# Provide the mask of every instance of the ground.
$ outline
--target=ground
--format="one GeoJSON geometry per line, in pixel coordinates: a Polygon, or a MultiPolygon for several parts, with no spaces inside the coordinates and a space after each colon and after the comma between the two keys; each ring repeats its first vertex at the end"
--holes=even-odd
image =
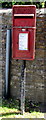
{"type": "MultiPolygon", "coordinates": [[[[30,109],[30,112],[28,111],[27,112],[24,112],[24,114],[23,115],[21,114],[21,110],[19,109],[19,103],[18,100],[15,100],[15,99],[9,99],[8,101],[7,99],[2,99],[2,102],[0,103],[0,118],[43,118],[42,120],[44,120],[44,117],[45,117],[46,113],[42,113],[43,112],[37,111],[33,108],[33,110],[32,109],[30,109]]],[[[27,106],[27,105],[26,106],[27,106]]],[[[27,108],[27,107],[26,107],[27,108]]]]}

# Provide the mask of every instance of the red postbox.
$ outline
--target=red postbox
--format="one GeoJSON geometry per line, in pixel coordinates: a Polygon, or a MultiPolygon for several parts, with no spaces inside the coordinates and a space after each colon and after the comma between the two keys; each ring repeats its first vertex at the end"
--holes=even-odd
{"type": "Polygon", "coordinates": [[[12,57],[15,59],[29,60],[33,60],[35,55],[35,40],[36,26],[36,6],[34,5],[14,5],[13,8],[13,19],[12,34],[12,57]]]}

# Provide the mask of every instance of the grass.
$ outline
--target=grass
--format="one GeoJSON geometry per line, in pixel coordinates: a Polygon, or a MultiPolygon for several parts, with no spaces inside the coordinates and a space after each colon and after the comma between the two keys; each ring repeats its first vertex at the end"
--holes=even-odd
{"type": "Polygon", "coordinates": [[[22,115],[21,116],[21,111],[19,109],[19,105],[18,100],[14,101],[16,100],[13,101],[11,98],[11,100],[7,101],[9,100],[3,100],[2,102],[2,106],[0,106],[0,118],[43,118],[42,120],[44,119],[44,114],[44,113],[33,111],[29,111],[31,112],[30,114],[28,110],[28,112],[26,112],[22,115]]]}
{"type": "Polygon", "coordinates": [[[18,109],[13,108],[1,107],[0,108],[0,118],[44,118],[44,113],[37,112],[35,111],[31,113],[27,112],[25,112],[22,116],[20,113],[18,110],[18,109]]]}

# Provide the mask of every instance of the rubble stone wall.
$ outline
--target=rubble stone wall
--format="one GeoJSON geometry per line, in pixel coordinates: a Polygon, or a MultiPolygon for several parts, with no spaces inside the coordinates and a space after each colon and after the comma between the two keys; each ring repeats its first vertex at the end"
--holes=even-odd
{"type": "MultiPolygon", "coordinates": [[[[35,60],[31,61],[26,61],[26,81],[25,85],[26,83],[25,92],[26,98],[27,98],[33,101],[38,102],[43,102],[45,101],[46,103],[46,85],[45,76],[46,78],[45,69],[46,58],[45,54],[46,56],[45,51],[45,47],[46,35],[45,37],[46,28],[45,30],[46,24],[46,14],[45,9],[43,13],[41,9],[38,10],[37,8],[37,18],[35,19],[37,19],[36,23],[37,21],[36,26],[36,47],[35,60]]],[[[20,78],[21,74],[21,70],[22,60],[18,60],[18,61],[12,59],[11,62],[11,71],[10,75],[11,73],[10,86],[10,92],[11,96],[16,98],[20,98],[20,83],[21,79],[20,78]]],[[[1,39],[2,43],[2,57],[3,55],[2,64],[2,82],[3,80],[2,84],[3,88],[3,92],[4,92],[4,88],[5,74],[5,69],[6,53],[6,34],[7,26],[10,26],[8,27],[12,26],[12,12],[5,12],[7,13],[2,13],[2,41],[1,39]]],[[[1,62],[1,58],[0,60],[1,62]]]]}

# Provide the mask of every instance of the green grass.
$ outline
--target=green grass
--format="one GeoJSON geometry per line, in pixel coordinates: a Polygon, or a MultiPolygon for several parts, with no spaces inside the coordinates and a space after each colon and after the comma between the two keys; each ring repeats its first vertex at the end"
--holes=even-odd
{"type": "MultiPolygon", "coordinates": [[[[11,99],[12,100],[7,101],[9,100],[3,100],[2,103],[2,108],[0,105],[0,118],[40,118],[44,118],[44,113],[33,111],[34,112],[30,111],[32,113],[26,112],[22,115],[21,116],[21,111],[19,109],[19,104],[17,99],[16,101],[11,99]]],[[[42,120],[43,120],[44,119],[42,119],[42,120]]]]}
{"type": "Polygon", "coordinates": [[[0,108],[0,118],[44,118],[44,113],[37,112],[35,111],[31,113],[27,112],[25,112],[22,116],[20,113],[18,110],[18,109],[13,108],[1,107],[0,108]]]}

